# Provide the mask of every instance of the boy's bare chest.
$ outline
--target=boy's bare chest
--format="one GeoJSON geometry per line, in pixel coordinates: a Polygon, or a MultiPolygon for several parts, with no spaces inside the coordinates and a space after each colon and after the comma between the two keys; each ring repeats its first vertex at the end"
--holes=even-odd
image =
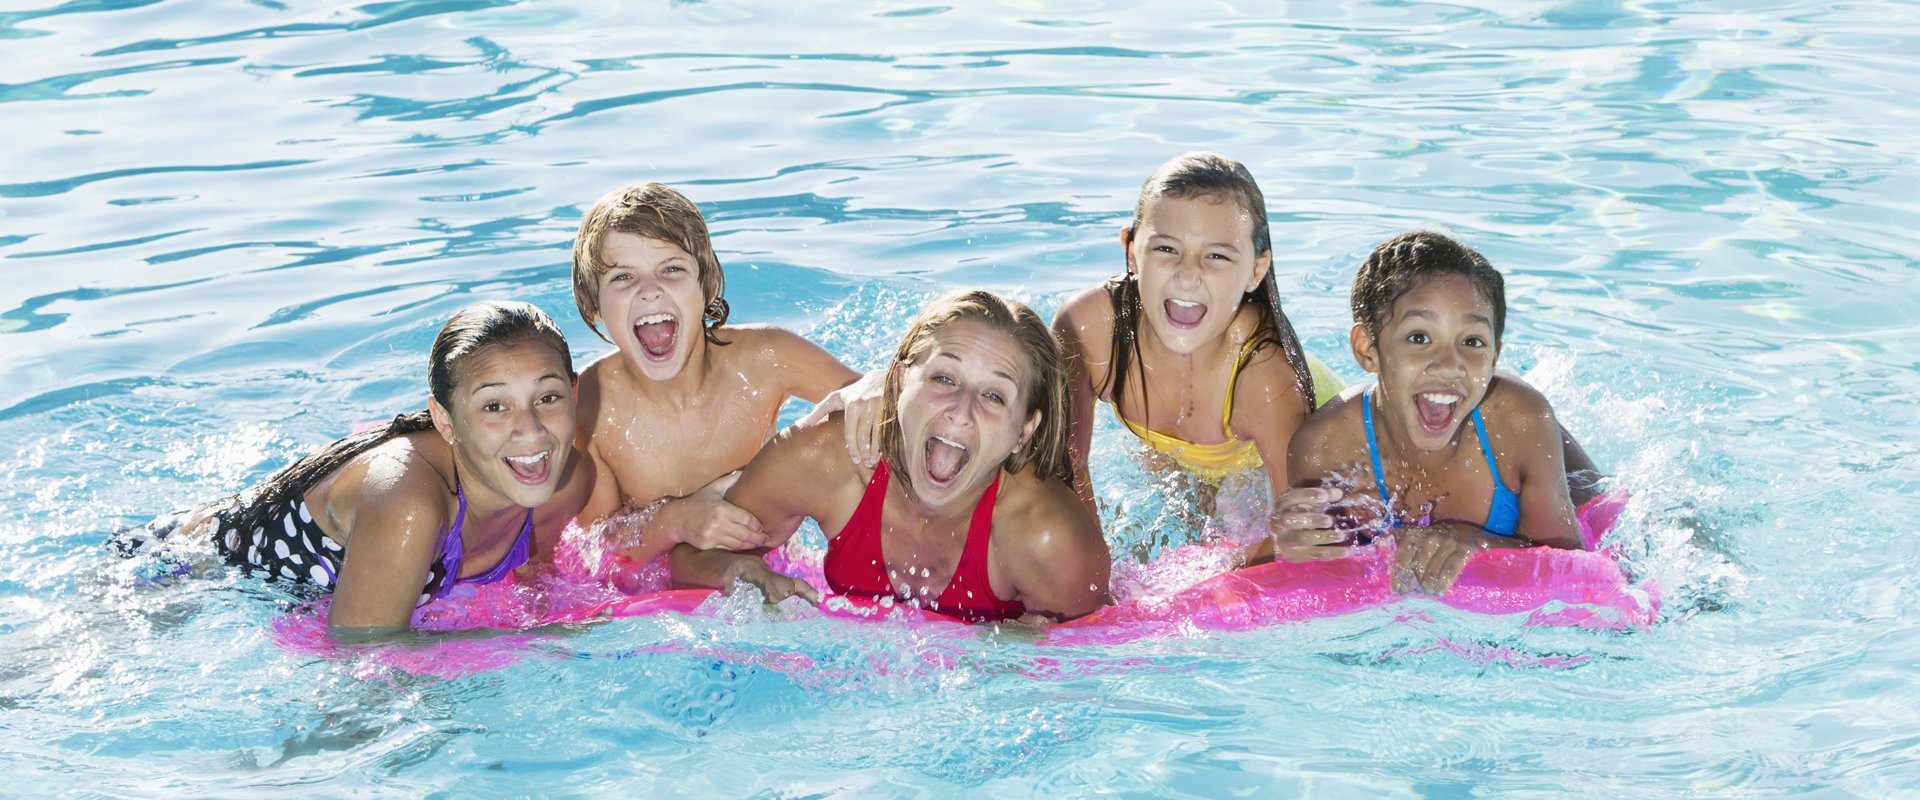
{"type": "Polygon", "coordinates": [[[622,494],[631,499],[647,500],[662,496],[684,496],[714,480],[747,464],[774,432],[778,406],[759,397],[746,396],[686,407],[631,398],[609,404],[609,412],[593,434],[595,443],[618,479],[622,494]]]}

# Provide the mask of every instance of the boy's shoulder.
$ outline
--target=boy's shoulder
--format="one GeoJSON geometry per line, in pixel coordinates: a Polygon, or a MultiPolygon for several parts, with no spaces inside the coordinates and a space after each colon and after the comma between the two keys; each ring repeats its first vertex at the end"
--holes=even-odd
{"type": "Polygon", "coordinates": [[[613,373],[620,371],[623,366],[624,357],[620,350],[615,349],[595,357],[577,372],[577,392],[584,394],[597,391],[607,384],[613,373]]]}
{"type": "Polygon", "coordinates": [[[735,324],[729,323],[717,327],[713,332],[716,337],[727,345],[708,351],[736,355],[746,351],[760,351],[768,349],[783,350],[787,348],[807,344],[807,339],[790,330],[766,323],[755,323],[735,324]]]}

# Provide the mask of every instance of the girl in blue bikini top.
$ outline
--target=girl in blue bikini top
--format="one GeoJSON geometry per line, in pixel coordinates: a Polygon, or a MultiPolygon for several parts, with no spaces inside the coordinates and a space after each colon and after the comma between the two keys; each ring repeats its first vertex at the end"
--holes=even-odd
{"type": "MultiPolygon", "coordinates": [[[[1546,545],[1574,549],[1582,545],[1568,489],[1562,433],[1544,396],[1514,376],[1494,373],[1506,314],[1503,278],[1477,252],[1439,234],[1421,232],[1400,235],[1377,247],[1358,271],[1353,290],[1351,343],[1357,362],[1378,378],[1374,386],[1334,401],[1302,426],[1289,447],[1289,472],[1304,483],[1332,486],[1371,485],[1378,497],[1346,502],[1347,525],[1393,535],[1396,548],[1396,589],[1441,593],[1451,586],[1468,554],[1489,548],[1546,545]],[[1469,424],[1478,446],[1466,442],[1469,424]]],[[[1328,534],[1335,525],[1328,509],[1295,509],[1288,516],[1289,532],[1275,538],[1319,544],[1348,537],[1328,534]]]]}

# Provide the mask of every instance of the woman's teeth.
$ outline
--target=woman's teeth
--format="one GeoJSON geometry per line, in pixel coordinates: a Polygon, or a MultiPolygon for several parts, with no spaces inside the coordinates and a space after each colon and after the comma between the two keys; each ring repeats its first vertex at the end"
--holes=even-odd
{"type": "Polygon", "coordinates": [[[966,445],[941,435],[934,435],[929,438],[926,448],[926,469],[928,477],[940,484],[947,484],[955,479],[970,459],[970,452],[966,445]]]}

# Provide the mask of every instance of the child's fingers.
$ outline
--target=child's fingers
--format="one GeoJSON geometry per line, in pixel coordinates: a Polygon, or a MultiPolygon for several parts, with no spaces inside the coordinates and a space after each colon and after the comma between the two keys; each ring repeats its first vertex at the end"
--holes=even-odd
{"type": "Polygon", "coordinates": [[[1331,487],[1300,487],[1290,489],[1273,502],[1273,508],[1287,510],[1298,510],[1317,509],[1340,499],[1343,495],[1340,489],[1331,487]]]}
{"type": "Polygon", "coordinates": [[[762,532],[763,527],[757,518],[751,513],[732,504],[723,502],[716,510],[716,517],[718,521],[747,530],[756,534],[762,532]]]}
{"type": "Polygon", "coordinates": [[[1315,545],[1283,549],[1282,556],[1285,560],[1296,563],[1301,562],[1333,559],[1344,557],[1349,554],[1349,549],[1341,547],[1328,547],[1315,545]]]}
{"type": "Polygon", "coordinates": [[[789,577],[787,580],[790,584],[788,591],[789,596],[797,595],[816,606],[820,603],[821,595],[810,583],[802,579],[789,577]]]}
{"type": "Polygon", "coordinates": [[[1331,515],[1307,511],[1292,511],[1280,514],[1272,518],[1275,527],[1286,530],[1330,529],[1334,527],[1334,521],[1331,515]]]}

